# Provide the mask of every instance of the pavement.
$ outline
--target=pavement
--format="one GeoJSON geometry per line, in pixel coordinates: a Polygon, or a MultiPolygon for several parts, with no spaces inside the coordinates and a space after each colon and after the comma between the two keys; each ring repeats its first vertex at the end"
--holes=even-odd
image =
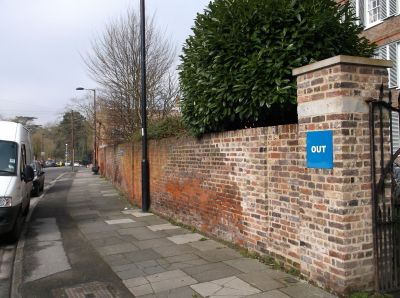
{"type": "Polygon", "coordinates": [[[21,255],[20,267],[14,268],[14,272],[20,272],[13,283],[13,297],[80,297],[84,298],[101,297],[183,298],[218,297],[287,298],[336,297],[319,288],[315,287],[300,279],[261,263],[254,259],[244,257],[236,251],[223,244],[169,222],[151,213],[144,213],[128,204],[125,198],[105,179],[93,174],[86,169],[81,169],[77,172],[57,181],[59,188],[45,196],[34,212],[27,232],[22,238],[23,245],[18,244],[17,255],[21,255]]]}

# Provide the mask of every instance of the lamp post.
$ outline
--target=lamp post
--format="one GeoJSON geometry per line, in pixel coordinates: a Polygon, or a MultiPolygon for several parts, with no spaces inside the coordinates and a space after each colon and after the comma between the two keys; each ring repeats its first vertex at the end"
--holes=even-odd
{"type": "Polygon", "coordinates": [[[65,161],[64,165],[66,166],[68,161],[68,145],[66,142],[65,147],[65,161]]]}
{"type": "Polygon", "coordinates": [[[140,25],[141,47],[141,54],[140,58],[141,64],[141,104],[142,144],[142,161],[141,165],[142,171],[142,211],[147,212],[149,208],[150,203],[149,196],[149,166],[147,156],[147,118],[146,103],[147,99],[146,88],[146,54],[145,31],[145,0],[140,0],[140,25]]]}
{"type": "Polygon", "coordinates": [[[74,127],[74,112],[75,111],[71,110],[71,135],[72,155],[71,164],[72,168],[72,172],[74,172],[75,153],[75,144],[74,127]]]}
{"type": "Polygon", "coordinates": [[[94,153],[93,151],[94,164],[92,168],[92,171],[96,174],[98,173],[99,169],[98,165],[97,164],[97,143],[96,118],[96,90],[94,89],[88,89],[81,87],[77,87],[76,90],[80,91],[84,90],[93,91],[94,103],[94,153]]]}

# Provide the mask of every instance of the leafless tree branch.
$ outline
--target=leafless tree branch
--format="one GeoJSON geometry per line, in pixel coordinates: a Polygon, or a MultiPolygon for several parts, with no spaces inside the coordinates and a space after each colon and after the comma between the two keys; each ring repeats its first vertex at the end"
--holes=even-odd
{"type": "MultiPolygon", "coordinates": [[[[102,35],[94,39],[92,43],[92,51],[86,55],[83,59],[91,76],[102,88],[99,98],[98,114],[102,119],[102,126],[107,138],[117,143],[131,138],[135,129],[140,128],[140,96],[141,92],[140,77],[140,21],[135,11],[129,10],[126,15],[108,24],[102,35]]],[[[176,51],[169,41],[155,28],[153,16],[146,23],[146,48],[147,80],[147,102],[149,118],[161,119],[169,115],[174,107],[178,92],[178,82],[174,75],[173,67],[176,51]]],[[[93,109],[89,103],[85,113],[88,117],[93,109]]]]}

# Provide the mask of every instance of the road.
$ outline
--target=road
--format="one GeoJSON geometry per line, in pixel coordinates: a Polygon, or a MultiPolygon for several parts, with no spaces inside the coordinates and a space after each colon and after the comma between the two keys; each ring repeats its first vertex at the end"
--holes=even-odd
{"type": "MultiPolygon", "coordinates": [[[[6,243],[6,239],[0,239],[0,297],[9,297],[10,295],[11,278],[12,274],[13,264],[15,256],[16,247],[17,243],[11,244],[6,243]]],[[[67,167],[61,167],[59,168],[46,168],[45,171],[45,188],[44,193],[48,190],[57,177],[67,172],[71,172],[71,168],[67,167]]],[[[34,206],[40,200],[43,195],[43,192],[40,197],[31,198],[31,206],[34,206]]]]}

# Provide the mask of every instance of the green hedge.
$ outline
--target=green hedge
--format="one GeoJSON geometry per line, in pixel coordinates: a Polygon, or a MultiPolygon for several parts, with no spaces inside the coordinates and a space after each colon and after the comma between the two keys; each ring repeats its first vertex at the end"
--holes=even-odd
{"type": "Polygon", "coordinates": [[[371,57],[375,47],[364,38],[358,36],[363,28],[355,23],[356,18],[348,4],[338,7],[334,0],[213,0],[203,14],[198,14],[193,29],[193,34],[186,41],[181,58],[180,73],[180,81],[183,97],[181,105],[184,120],[196,136],[208,132],[219,131],[250,127],[297,122],[296,104],[296,83],[291,73],[293,68],[340,54],[371,57]]]}

